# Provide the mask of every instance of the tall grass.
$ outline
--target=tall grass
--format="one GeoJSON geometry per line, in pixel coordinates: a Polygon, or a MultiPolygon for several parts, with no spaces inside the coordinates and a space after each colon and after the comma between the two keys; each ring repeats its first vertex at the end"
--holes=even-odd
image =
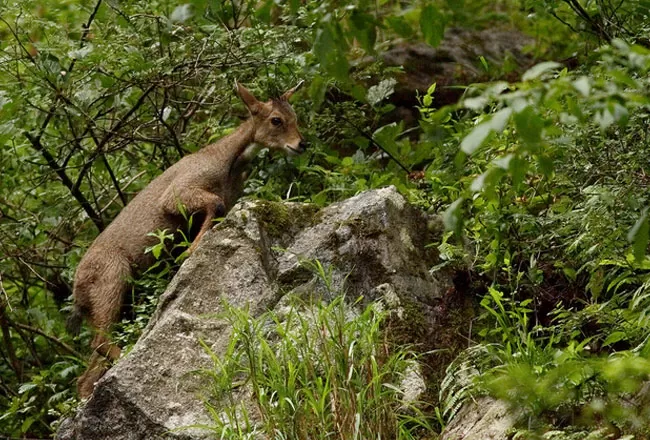
{"type": "Polygon", "coordinates": [[[420,438],[423,433],[431,434],[433,430],[415,402],[406,402],[401,384],[406,376],[412,373],[417,362],[415,354],[407,348],[392,347],[382,329],[382,322],[388,314],[375,304],[360,311],[359,303],[347,304],[343,295],[328,303],[309,304],[296,302],[281,311],[269,312],[258,318],[252,318],[248,311],[226,305],[225,316],[233,328],[227,352],[222,356],[217,356],[204,345],[214,362],[214,368],[205,372],[211,378],[212,394],[208,407],[213,417],[214,426],[209,427],[219,438],[230,439],[256,438],[281,439],[339,439],[344,440],[367,439],[405,439],[420,438]]]}

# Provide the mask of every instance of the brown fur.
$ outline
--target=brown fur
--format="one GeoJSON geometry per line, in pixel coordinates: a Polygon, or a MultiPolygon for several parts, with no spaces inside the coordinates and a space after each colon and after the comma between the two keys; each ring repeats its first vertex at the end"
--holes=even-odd
{"type": "Polygon", "coordinates": [[[82,259],[76,271],[73,293],[75,301],[75,311],[70,321],[75,323],[82,314],[97,331],[91,345],[94,351],[87,370],[78,380],[79,396],[85,398],[92,394],[94,383],[106,372],[108,361],[119,358],[120,349],[109,340],[110,326],[118,320],[129,282],[137,273],[153,263],[151,254],[144,254],[144,249],[156,243],[156,238],[147,235],[156,230],[176,230],[183,225],[184,220],[178,208],[180,203],[186,207],[187,212],[204,214],[201,228],[190,248],[190,252],[195,250],[202,236],[210,227],[215,216],[222,216],[231,208],[240,195],[250,162],[257,152],[259,145],[293,154],[303,152],[305,145],[297,126],[296,115],[287,100],[299,86],[286,92],[281,98],[264,103],[260,102],[241,85],[237,85],[238,92],[252,116],[232,133],[217,142],[183,158],[155,179],[130,202],[115,219],[95,240],[82,259]],[[274,118],[280,118],[281,125],[271,123],[274,118]]]}

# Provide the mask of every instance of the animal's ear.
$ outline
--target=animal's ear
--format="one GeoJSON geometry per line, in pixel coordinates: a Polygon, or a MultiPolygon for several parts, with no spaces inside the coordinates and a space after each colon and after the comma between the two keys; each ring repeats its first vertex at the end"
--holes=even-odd
{"type": "Polygon", "coordinates": [[[238,94],[250,112],[253,115],[259,112],[261,104],[251,92],[242,85],[235,80],[235,86],[238,94]]]}
{"type": "Polygon", "coordinates": [[[291,96],[303,85],[304,81],[305,80],[301,80],[297,85],[290,89],[285,92],[280,98],[288,101],[291,96]]]}

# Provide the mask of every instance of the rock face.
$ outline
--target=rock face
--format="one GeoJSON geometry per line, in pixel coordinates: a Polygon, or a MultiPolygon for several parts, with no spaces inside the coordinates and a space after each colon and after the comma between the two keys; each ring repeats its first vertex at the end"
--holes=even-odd
{"type": "Polygon", "coordinates": [[[200,339],[218,355],[224,352],[229,339],[229,329],[225,322],[214,316],[223,309],[223,299],[235,306],[248,306],[251,313],[256,316],[279,305],[286,294],[327,294],[320,281],[299,261],[317,259],[326,267],[331,267],[333,290],[342,290],[369,298],[384,296],[397,307],[407,302],[417,308],[424,320],[435,320],[440,297],[453,286],[450,277],[438,274],[434,277],[428,270],[437,262],[436,250],[424,247],[435,239],[427,224],[430,219],[412,207],[392,187],[368,192],[320,210],[310,205],[260,202],[244,202],[237,205],[223,222],[204,237],[200,247],[183,265],[163,296],[147,328],[135,347],[98,382],[93,396],[73,419],[65,420],[59,431],[59,439],[152,439],[161,437],[182,439],[208,437],[208,431],[181,429],[193,425],[211,423],[201,399],[203,379],[191,372],[213,365],[199,344],[200,339]]]}
{"type": "Polygon", "coordinates": [[[497,78],[512,81],[517,80],[522,72],[531,67],[535,62],[534,56],[525,53],[525,46],[533,44],[533,39],[513,29],[488,29],[479,31],[456,28],[448,28],[439,47],[434,48],[424,43],[399,43],[381,55],[382,62],[387,66],[403,68],[403,72],[396,77],[398,82],[390,101],[397,106],[397,112],[402,118],[412,122],[417,120],[418,113],[413,110],[418,103],[416,97],[425,93],[433,83],[437,84],[435,95],[435,106],[441,106],[456,103],[464,91],[462,87],[477,82],[497,78]],[[484,57],[491,72],[486,72],[479,58],[484,57]]]}
{"type": "Polygon", "coordinates": [[[487,397],[480,397],[474,402],[469,402],[465,404],[444,431],[441,436],[441,440],[507,440],[510,436],[510,432],[520,416],[503,402],[487,397]]]}

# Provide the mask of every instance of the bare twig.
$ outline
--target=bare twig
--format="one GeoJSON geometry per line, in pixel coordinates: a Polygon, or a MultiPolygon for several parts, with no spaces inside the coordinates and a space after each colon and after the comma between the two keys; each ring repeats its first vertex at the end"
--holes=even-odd
{"type": "Polygon", "coordinates": [[[4,296],[4,298],[3,302],[8,306],[10,311],[14,311],[13,310],[9,301],[8,293],[6,292],[2,278],[2,272],[0,272],[0,290],[4,296]]]}
{"type": "MultiPolygon", "coordinates": [[[[146,89],[136,102],[119,120],[114,126],[110,128],[103,137],[99,140],[93,135],[92,137],[96,145],[96,149],[91,158],[84,164],[77,177],[76,181],[71,189],[71,191],[79,192],[79,188],[84,178],[94,163],[97,157],[104,155],[104,147],[127,122],[132,115],[140,108],[151,91],[156,87],[153,83],[146,89]]],[[[117,189],[118,193],[120,193],[119,184],[113,174],[112,176],[113,182],[117,189]]],[[[126,201],[122,194],[122,201],[126,201]]]]}
{"type": "Polygon", "coordinates": [[[69,353],[78,358],[83,358],[84,356],[73,348],[64,342],[54,336],[50,335],[39,329],[25,324],[10,321],[10,325],[23,330],[36,334],[40,335],[62,348],[69,353]]]}
{"type": "Polygon", "coordinates": [[[338,117],[347,123],[352,127],[362,136],[368,140],[377,148],[378,148],[388,155],[391,160],[395,162],[398,166],[408,174],[411,173],[410,169],[405,166],[402,162],[397,159],[394,155],[378,142],[368,133],[360,127],[350,120],[339,113],[338,117]]]}
{"type": "MultiPolygon", "coordinates": [[[[130,179],[123,187],[123,189],[125,189],[136,180],[143,175],[147,171],[141,171],[130,179]]],[[[118,196],[119,195],[115,195],[100,211],[100,213],[101,213],[105,212],[112,203],[114,203],[118,196]]]]}
{"type": "Polygon", "coordinates": [[[97,146],[100,151],[104,146],[111,138],[111,137],[123,127],[129,119],[140,107],[145,101],[150,92],[154,90],[156,85],[151,83],[128,112],[121,117],[117,123],[113,126],[109,130],[100,141],[99,145],[97,146]]]}

